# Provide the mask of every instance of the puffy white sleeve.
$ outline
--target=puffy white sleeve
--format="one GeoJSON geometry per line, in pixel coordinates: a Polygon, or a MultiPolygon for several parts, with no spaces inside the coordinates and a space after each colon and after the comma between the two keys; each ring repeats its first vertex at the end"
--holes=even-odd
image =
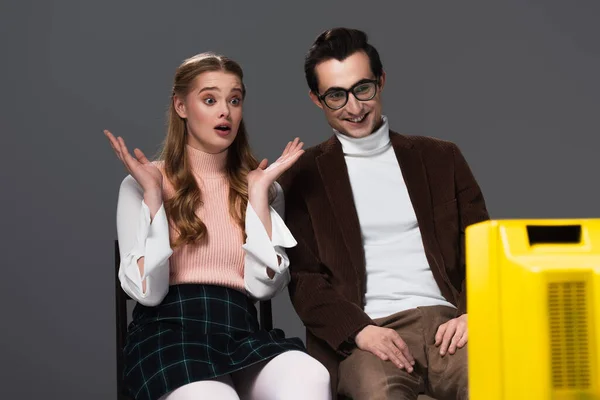
{"type": "Polygon", "coordinates": [[[286,287],[290,280],[289,265],[289,259],[284,249],[294,247],[297,243],[282,219],[284,215],[284,195],[281,186],[275,181],[276,195],[270,207],[270,215],[272,227],[270,239],[261,221],[249,202],[247,206],[245,226],[247,238],[246,243],[242,246],[245,252],[245,260],[244,277],[246,290],[250,297],[260,300],[272,298],[286,287]],[[267,274],[267,267],[276,273],[272,279],[267,274]]]}
{"type": "Polygon", "coordinates": [[[122,289],[133,299],[146,306],[155,306],[161,303],[168,291],[169,285],[169,258],[172,253],[169,240],[169,228],[166,214],[163,203],[151,222],[150,211],[143,199],[143,189],[132,176],[128,175],[121,184],[118,198],[117,211],[117,231],[121,261],[118,274],[122,289]],[[140,257],[144,257],[144,276],[141,275],[137,262],[140,257]],[[145,279],[147,288],[144,293],[142,283],[145,279]]]}

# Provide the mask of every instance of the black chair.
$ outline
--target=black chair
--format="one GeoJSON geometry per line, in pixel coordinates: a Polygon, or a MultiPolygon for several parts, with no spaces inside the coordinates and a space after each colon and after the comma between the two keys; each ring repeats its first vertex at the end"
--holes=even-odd
{"type": "Polygon", "coordinates": [[[118,275],[120,260],[120,255],[118,241],[114,240],[114,247],[115,280],[116,332],[116,345],[117,399],[120,400],[131,400],[128,396],[125,395],[122,376],[124,363],[123,356],[123,349],[127,332],[127,301],[132,299],[122,290],[118,275]]]}
{"type": "MultiPolygon", "coordinates": [[[[124,394],[124,387],[122,378],[124,361],[123,358],[123,349],[126,338],[127,330],[127,300],[134,301],[122,290],[118,275],[120,260],[119,242],[115,239],[114,244],[115,278],[116,332],[117,392],[117,400],[132,400],[124,394]]],[[[259,322],[262,329],[269,330],[273,329],[272,314],[272,307],[270,299],[259,303],[259,322]]]]}

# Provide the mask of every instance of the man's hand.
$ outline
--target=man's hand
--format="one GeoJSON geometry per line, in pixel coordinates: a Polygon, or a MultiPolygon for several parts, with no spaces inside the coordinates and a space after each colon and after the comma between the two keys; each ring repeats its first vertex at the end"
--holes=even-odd
{"type": "Polygon", "coordinates": [[[414,359],[405,343],[396,331],[372,325],[368,325],[357,334],[355,340],[357,347],[362,350],[370,352],[384,361],[388,360],[394,363],[398,368],[403,369],[410,373],[413,371],[414,359]]]}
{"type": "Polygon", "coordinates": [[[435,345],[440,347],[440,355],[443,356],[447,353],[454,354],[458,348],[463,348],[466,344],[468,340],[467,314],[463,314],[460,316],[450,320],[439,326],[435,338],[435,345]]]}

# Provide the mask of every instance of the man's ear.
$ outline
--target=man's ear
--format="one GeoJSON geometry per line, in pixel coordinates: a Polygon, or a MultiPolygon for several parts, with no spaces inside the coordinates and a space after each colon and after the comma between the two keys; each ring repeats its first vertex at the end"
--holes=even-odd
{"type": "Polygon", "coordinates": [[[177,113],[180,117],[184,119],[187,118],[187,112],[186,107],[184,102],[179,96],[175,95],[173,98],[173,102],[174,108],[177,113]]]}
{"type": "Polygon", "coordinates": [[[382,91],[384,87],[386,79],[386,76],[385,71],[382,71],[382,74],[380,78],[379,79],[379,91],[382,91]]]}
{"type": "Polygon", "coordinates": [[[319,108],[323,109],[323,105],[316,94],[311,90],[309,90],[309,96],[313,103],[319,107],[319,108]]]}

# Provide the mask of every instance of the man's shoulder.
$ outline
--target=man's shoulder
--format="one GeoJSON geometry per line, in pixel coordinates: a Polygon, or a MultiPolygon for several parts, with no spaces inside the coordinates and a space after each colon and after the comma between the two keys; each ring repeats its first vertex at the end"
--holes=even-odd
{"type": "Polygon", "coordinates": [[[320,143],[310,147],[306,148],[304,153],[298,160],[289,170],[297,172],[311,170],[317,170],[317,161],[318,157],[322,155],[329,150],[330,147],[334,145],[335,139],[334,135],[326,140],[320,143]]]}
{"type": "Polygon", "coordinates": [[[402,134],[390,130],[391,139],[393,143],[401,143],[425,152],[453,152],[457,149],[457,145],[453,142],[435,137],[422,135],[402,134]]]}
{"type": "Polygon", "coordinates": [[[284,190],[290,186],[292,182],[297,183],[314,179],[315,175],[319,173],[318,170],[317,160],[332,144],[334,137],[330,137],[330,138],[316,145],[306,148],[304,154],[283,174],[279,180],[284,190]]]}

